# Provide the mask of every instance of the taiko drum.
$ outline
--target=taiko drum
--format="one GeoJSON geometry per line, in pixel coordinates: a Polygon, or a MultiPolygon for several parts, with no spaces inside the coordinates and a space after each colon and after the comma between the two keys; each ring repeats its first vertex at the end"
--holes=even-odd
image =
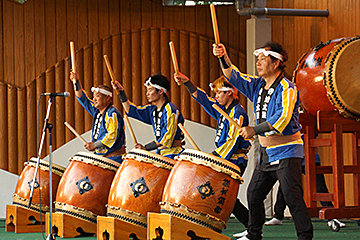
{"type": "Polygon", "coordinates": [[[142,227],[147,227],[147,212],[160,212],[160,208],[159,203],[161,199],[164,187],[171,170],[175,163],[173,159],[168,158],[151,152],[139,149],[132,149],[123,159],[123,161],[114,178],[111,187],[108,200],[107,211],[108,216],[120,219],[142,227]]]}
{"type": "Polygon", "coordinates": [[[85,152],[79,152],[69,159],[69,164],[65,171],[63,176],[60,181],[56,197],[55,208],[55,212],[60,212],[91,222],[96,223],[97,215],[106,215],[106,205],[111,184],[116,172],[121,164],[101,156],[85,152]]]}
{"type": "Polygon", "coordinates": [[[176,157],[177,162],[172,170],[166,183],[161,204],[161,212],[176,216],[197,224],[207,227],[215,231],[220,232],[226,227],[226,223],[234,207],[238,192],[239,186],[242,181],[240,170],[235,164],[210,154],[195,150],[186,150],[176,157]]]}
{"type": "MultiPolygon", "coordinates": [[[[24,163],[25,167],[19,177],[15,191],[13,195],[13,204],[17,205],[37,211],[48,212],[50,209],[50,196],[49,191],[50,187],[49,172],[49,162],[44,160],[40,159],[39,164],[39,169],[35,181],[33,194],[32,201],[30,207],[28,206],[31,192],[31,188],[36,167],[37,163],[37,158],[31,158],[29,161],[24,163]],[[40,174],[40,182],[39,179],[39,172],[40,174]]],[[[65,168],[56,164],[52,163],[52,198],[54,199],[61,178],[65,170],[65,168]]]]}
{"type": "Polygon", "coordinates": [[[355,118],[358,122],[360,118],[360,68],[359,64],[360,60],[360,37],[350,37],[331,40],[325,43],[321,43],[304,55],[299,61],[293,75],[293,79],[299,91],[301,104],[305,111],[316,117],[318,110],[327,111],[337,110],[342,115],[346,117],[355,118]]]}

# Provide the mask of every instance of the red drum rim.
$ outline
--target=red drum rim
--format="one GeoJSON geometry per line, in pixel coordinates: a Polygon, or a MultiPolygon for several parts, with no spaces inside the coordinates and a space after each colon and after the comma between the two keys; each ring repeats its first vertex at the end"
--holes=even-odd
{"type": "MultiPolygon", "coordinates": [[[[57,175],[61,177],[63,174],[66,168],[61,166],[54,163],[52,163],[52,172],[57,175]]],[[[49,171],[49,162],[42,159],[40,159],[39,164],[39,168],[44,171],[49,171]]],[[[37,158],[36,157],[32,157],[29,161],[24,163],[25,167],[26,166],[36,167],[37,162],[37,158]]]]}
{"type": "Polygon", "coordinates": [[[26,199],[19,196],[18,194],[14,193],[13,194],[13,204],[16,205],[32,210],[38,212],[45,213],[50,211],[50,207],[46,205],[42,204],[41,205],[37,203],[31,202],[30,208],[29,206],[28,208],[29,203],[29,199],[26,199]]]}
{"type": "Polygon", "coordinates": [[[226,223],[222,220],[211,215],[200,212],[192,209],[182,204],[178,204],[169,202],[160,202],[161,209],[161,213],[165,213],[170,215],[175,216],[180,218],[194,223],[201,226],[209,228],[217,232],[221,233],[223,228],[224,230],[227,226],[226,223]]]}
{"type": "Polygon", "coordinates": [[[70,157],[69,161],[75,161],[82,162],[88,164],[90,164],[96,166],[116,172],[119,167],[120,167],[120,163],[117,162],[105,157],[91,153],[85,152],[79,151],[81,152],[76,153],[74,156],[70,157]]]}
{"type": "Polygon", "coordinates": [[[113,217],[132,224],[142,227],[147,228],[147,216],[145,216],[139,213],[117,207],[111,206],[107,204],[106,206],[107,208],[107,216],[109,217],[113,217]]]}
{"type": "Polygon", "coordinates": [[[61,212],[68,215],[96,224],[97,222],[97,215],[85,209],[68,204],[55,201],[55,212],[61,212]]]}
{"type": "Polygon", "coordinates": [[[236,180],[240,183],[243,183],[243,179],[241,176],[241,172],[238,166],[224,159],[218,157],[211,154],[191,149],[185,149],[179,156],[175,157],[176,160],[183,161],[189,161],[196,164],[203,165],[209,167],[218,172],[220,172],[228,175],[235,180],[236,180]]]}
{"type": "Polygon", "coordinates": [[[161,155],[144,150],[140,149],[133,149],[128,152],[124,158],[128,159],[132,159],[141,162],[145,162],[150,163],[160,168],[171,170],[174,166],[176,162],[172,159],[165,157],[161,155]]]}
{"type": "Polygon", "coordinates": [[[325,61],[325,71],[324,84],[326,88],[328,94],[327,95],[331,104],[335,106],[338,109],[339,113],[345,117],[355,118],[359,123],[360,119],[360,109],[355,107],[358,105],[359,99],[354,97],[353,95],[346,94],[346,90],[352,87],[348,85],[351,83],[341,85],[340,83],[346,78],[347,79],[351,78],[349,75],[350,73],[355,74],[358,76],[358,72],[350,71],[346,71],[347,76],[343,76],[341,72],[335,71],[337,67],[342,68],[344,64],[348,66],[349,55],[355,54],[358,52],[348,51],[344,51],[353,48],[357,49],[359,47],[354,45],[359,43],[360,36],[355,37],[349,38],[344,39],[336,44],[332,50],[328,55],[325,61]],[[341,59],[347,57],[347,59],[341,59]]]}

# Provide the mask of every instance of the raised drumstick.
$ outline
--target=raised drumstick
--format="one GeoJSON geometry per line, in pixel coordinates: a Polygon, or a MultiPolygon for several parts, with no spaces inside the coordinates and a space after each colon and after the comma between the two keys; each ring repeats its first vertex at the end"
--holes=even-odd
{"type": "Polygon", "coordinates": [[[71,125],[66,122],[63,123],[72,131],[70,132],[73,132],[76,136],[77,137],[85,144],[86,143],[87,143],[83,137],[78,133],[76,131],[71,125]]]}
{"type": "MultiPolygon", "coordinates": [[[[223,111],[218,105],[214,104],[211,106],[216,110],[223,116],[232,124],[237,128],[240,129],[242,128],[243,118],[244,117],[240,117],[240,124],[239,124],[233,120],[230,116],[223,111]]],[[[254,140],[254,138],[250,138],[250,140],[254,140]]],[[[247,138],[246,140],[248,140],[247,138]]]]}
{"type": "Polygon", "coordinates": [[[75,61],[75,51],[74,42],[72,41],[70,41],[70,47],[71,63],[72,69],[75,73],[76,72],[75,61]]]}
{"type": "Polygon", "coordinates": [[[217,19],[216,17],[215,6],[214,4],[210,4],[211,15],[213,28],[214,34],[215,43],[218,44],[220,43],[220,40],[218,26],[217,19]]]}
{"type": "MultiPolygon", "coordinates": [[[[115,76],[110,63],[108,56],[106,54],[102,57],[104,57],[105,63],[107,67],[110,77],[112,82],[115,82],[116,78],[115,80],[115,76]]],[[[115,89],[117,94],[119,93],[117,89],[115,89]]]]}
{"type": "MultiPolygon", "coordinates": [[[[169,43],[170,49],[172,60],[174,66],[174,70],[177,76],[179,74],[179,70],[176,54],[173,42],[171,40],[169,43]]],[[[180,85],[180,82],[177,82],[177,85],[180,85]]]]}
{"type": "Polygon", "coordinates": [[[194,141],[186,130],[180,122],[178,125],[179,127],[182,131],[186,137],[190,142],[191,144],[194,148],[196,150],[200,151],[200,150],[194,141]]]}
{"type": "Polygon", "coordinates": [[[124,116],[124,117],[129,129],[131,136],[135,145],[136,144],[138,143],[133,130],[127,115],[124,116]]]}

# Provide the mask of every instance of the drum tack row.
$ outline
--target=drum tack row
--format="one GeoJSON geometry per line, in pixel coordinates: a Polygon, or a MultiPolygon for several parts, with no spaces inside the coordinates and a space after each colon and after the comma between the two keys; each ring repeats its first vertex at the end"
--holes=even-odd
{"type": "MultiPolygon", "coordinates": [[[[196,150],[186,150],[174,160],[165,157],[154,153],[139,149],[133,149],[124,157],[121,165],[113,160],[86,152],[79,152],[69,159],[69,164],[66,169],[53,163],[53,186],[55,212],[52,214],[53,232],[61,237],[96,236],[100,239],[187,239],[192,236],[196,236],[206,238],[231,239],[219,233],[224,229],[234,206],[239,186],[242,181],[239,168],[230,162],[209,154],[196,150]]],[[[49,211],[49,181],[48,177],[49,165],[47,161],[40,160],[40,183],[35,183],[36,190],[30,207],[28,206],[32,177],[35,171],[36,159],[31,158],[27,163],[20,177],[13,198],[13,205],[7,205],[6,231],[26,232],[39,230],[40,221],[48,223],[49,213],[45,219],[44,214],[49,211]],[[30,226],[28,222],[31,215],[37,224],[30,226]],[[17,213],[23,211],[23,218],[17,213]],[[41,211],[42,217],[38,217],[41,211]]]]}

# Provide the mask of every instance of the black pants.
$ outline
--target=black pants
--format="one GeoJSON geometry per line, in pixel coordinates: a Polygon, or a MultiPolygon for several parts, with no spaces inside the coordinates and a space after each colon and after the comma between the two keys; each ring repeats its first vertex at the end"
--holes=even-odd
{"type": "MultiPolygon", "coordinates": [[[[236,199],[235,205],[233,210],[232,212],[235,216],[245,227],[246,229],[248,226],[249,216],[249,212],[247,208],[241,203],[239,199],[236,199]]],[[[240,165],[239,168],[240,168],[241,176],[242,176],[246,168],[244,165],[240,165]]]]}
{"type": "MultiPolygon", "coordinates": [[[[280,220],[284,220],[284,213],[286,206],[286,205],[283,193],[282,194],[281,186],[279,186],[276,202],[274,208],[275,212],[274,217],[280,220]]],[[[316,174],[316,189],[317,193],[329,193],[326,184],[325,179],[323,174],[316,174]]],[[[324,207],[333,207],[333,206],[332,202],[328,201],[320,201],[321,205],[324,207]]],[[[305,171],[304,166],[302,166],[302,172],[304,175],[305,171]]],[[[316,166],[320,166],[320,164],[316,162],[316,166]]]]}
{"type": "Polygon", "coordinates": [[[284,196],[285,202],[289,207],[294,221],[298,239],[313,239],[313,228],[310,215],[303,199],[303,192],[301,178],[301,170],[302,158],[290,158],[281,160],[279,165],[272,171],[264,171],[258,165],[254,171],[252,178],[248,187],[247,195],[249,211],[249,220],[248,233],[247,237],[253,240],[262,239],[262,227],[265,221],[265,212],[263,202],[277,180],[279,180],[284,196]]]}

